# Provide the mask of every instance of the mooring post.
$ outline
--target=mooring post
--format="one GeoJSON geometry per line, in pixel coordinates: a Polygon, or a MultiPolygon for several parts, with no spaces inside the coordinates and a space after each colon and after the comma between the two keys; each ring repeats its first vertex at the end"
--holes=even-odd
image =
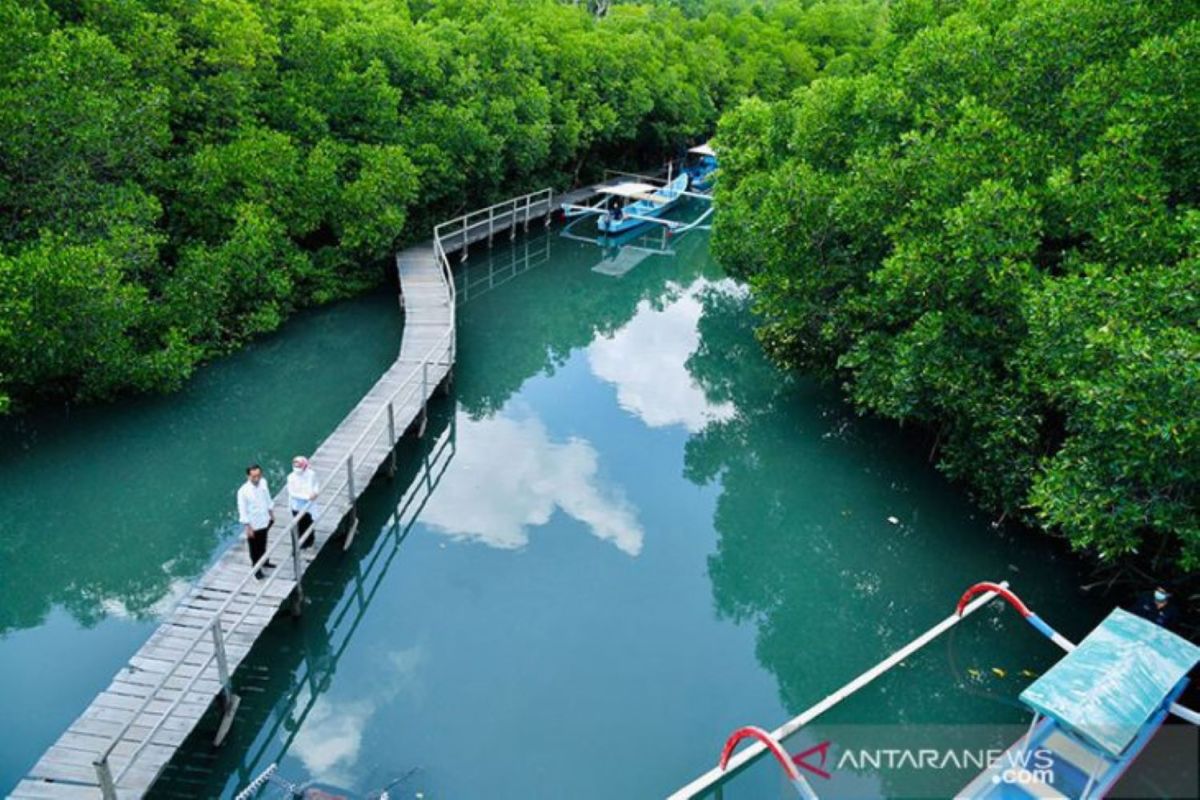
{"type": "Polygon", "coordinates": [[[219,679],[221,686],[219,697],[222,711],[222,717],[213,741],[213,746],[219,746],[225,739],[231,727],[240,699],[231,689],[231,677],[219,617],[216,617],[210,627],[214,643],[219,679]]]}
{"type": "Polygon", "coordinates": [[[394,401],[389,401],[387,408],[388,416],[388,438],[390,450],[388,472],[389,478],[394,478],[397,470],[397,459],[396,452],[397,442],[395,428],[394,401]]]}
{"type": "MultiPolygon", "coordinates": [[[[298,525],[294,521],[290,528],[293,566],[295,581],[295,588],[292,603],[292,613],[294,617],[298,617],[302,614],[303,594],[301,580],[301,561],[298,525]]],[[[309,529],[314,539],[316,534],[315,527],[309,529]]]]}
{"type": "Polygon", "coordinates": [[[351,523],[350,527],[346,534],[345,540],[342,549],[347,551],[356,533],[359,522],[357,514],[356,503],[356,497],[354,473],[354,458],[352,452],[347,458],[347,489],[349,504],[349,512],[351,523]]]}
{"type": "Polygon", "coordinates": [[[117,800],[117,794],[112,774],[107,759],[107,755],[93,762],[103,800],[117,800]]]}

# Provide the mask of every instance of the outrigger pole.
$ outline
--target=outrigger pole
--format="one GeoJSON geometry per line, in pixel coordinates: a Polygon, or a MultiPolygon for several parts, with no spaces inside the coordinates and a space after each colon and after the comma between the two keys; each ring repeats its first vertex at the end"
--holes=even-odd
{"type": "MultiPolygon", "coordinates": [[[[744,768],[768,750],[775,752],[777,759],[782,749],[778,743],[790,736],[816,718],[861,689],[930,643],[1006,590],[1009,583],[1003,582],[979,590],[982,595],[966,603],[960,602],[960,606],[954,613],[896,652],[799,715],[768,734],[763,732],[752,734],[758,741],[731,758],[725,752],[719,765],[672,794],[667,800],[688,800],[706,792],[725,779],[744,768]],[[769,748],[764,741],[763,736],[775,743],[769,748]]],[[[740,741],[739,730],[726,745],[727,752],[740,741]]],[[[788,776],[791,781],[793,775],[794,770],[789,770],[788,776]]],[[[802,797],[807,797],[797,785],[802,797]]]]}
{"type": "MultiPolygon", "coordinates": [[[[1077,648],[1075,644],[1064,637],[1050,626],[1035,613],[1014,593],[1007,588],[1007,582],[999,585],[989,582],[981,582],[970,587],[959,600],[956,613],[963,615],[971,598],[982,592],[1001,597],[1020,613],[1023,618],[1040,633],[1066,652],[1070,652],[1077,648]]],[[[1172,703],[1168,709],[1172,714],[1194,725],[1200,725],[1200,713],[1177,703],[1172,703]]]]}

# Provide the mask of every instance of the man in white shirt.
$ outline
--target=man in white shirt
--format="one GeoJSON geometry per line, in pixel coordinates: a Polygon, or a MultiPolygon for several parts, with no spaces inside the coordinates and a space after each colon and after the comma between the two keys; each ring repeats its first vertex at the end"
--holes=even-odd
{"type": "MultiPolygon", "coordinates": [[[[254,464],[247,468],[247,481],[237,490],[237,503],[239,519],[245,530],[251,564],[256,565],[266,552],[269,529],[274,521],[272,507],[273,503],[266,480],[262,476],[260,465],[254,464]]],[[[254,575],[260,580],[265,576],[259,568],[254,575]]],[[[275,567],[273,563],[268,560],[263,567],[275,567]]]]}
{"type": "Polygon", "coordinates": [[[293,470],[286,480],[292,514],[298,519],[297,526],[298,534],[301,538],[301,549],[313,546],[314,539],[310,529],[317,511],[315,501],[319,492],[319,481],[307,458],[303,456],[296,456],[293,460],[293,470]]]}

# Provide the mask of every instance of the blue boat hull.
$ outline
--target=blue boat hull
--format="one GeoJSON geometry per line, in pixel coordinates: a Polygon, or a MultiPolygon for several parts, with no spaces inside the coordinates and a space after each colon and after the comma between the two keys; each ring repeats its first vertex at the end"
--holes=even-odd
{"type": "Polygon", "coordinates": [[[605,214],[598,219],[597,224],[600,231],[610,236],[630,231],[650,223],[643,219],[638,219],[631,215],[644,218],[658,218],[677,203],[683,197],[683,193],[688,187],[689,176],[685,173],[681,173],[668,184],[655,192],[653,196],[662,202],[640,200],[622,209],[619,215],[605,214]]]}

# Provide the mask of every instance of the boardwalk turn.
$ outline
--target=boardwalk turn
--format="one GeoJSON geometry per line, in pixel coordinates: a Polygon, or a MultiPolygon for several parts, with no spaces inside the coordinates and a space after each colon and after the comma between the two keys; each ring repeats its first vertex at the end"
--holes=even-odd
{"type": "Polygon", "coordinates": [[[548,189],[439,225],[431,242],[399,253],[397,263],[405,319],[400,352],[395,362],[315,452],[310,461],[323,483],[315,525],[316,543],[309,551],[296,549],[293,522],[284,490],[275,496],[271,547],[266,557],[276,563],[264,580],[254,580],[243,543],[230,546],[188,592],[147,641],[12,791],[15,798],[142,797],[215,700],[223,711],[222,732],[234,719],[238,701],[229,680],[264,629],[285,604],[298,613],[302,607],[303,575],[312,560],[332,539],[348,549],[358,524],[354,504],[380,468],[394,469],[395,444],[411,426],[424,430],[424,409],[432,393],[450,377],[455,357],[455,291],[446,254],[502,233],[549,218],[554,198],[548,189]]]}

